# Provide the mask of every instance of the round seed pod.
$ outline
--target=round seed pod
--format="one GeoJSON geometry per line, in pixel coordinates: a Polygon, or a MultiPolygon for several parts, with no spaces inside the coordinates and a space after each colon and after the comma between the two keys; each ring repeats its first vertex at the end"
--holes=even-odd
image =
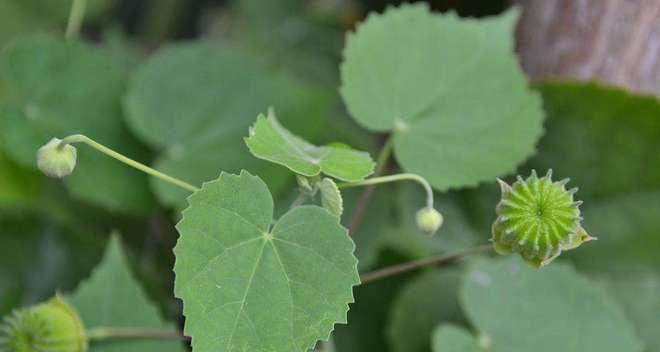
{"type": "Polygon", "coordinates": [[[518,175],[517,181],[510,185],[498,179],[502,194],[502,198],[496,207],[497,218],[492,227],[492,241],[495,251],[501,254],[519,253],[526,262],[536,268],[546,265],[560,255],[562,251],[577,248],[584,242],[595,239],[587,234],[580,224],[582,220],[579,207],[582,202],[574,200],[574,196],[578,188],[566,189],[568,179],[552,182],[552,169],[543,177],[539,178],[533,169],[530,177],[523,179],[518,175]]]}
{"type": "Polygon", "coordinates": [[[83,325],[75,309],[71,306],[60,296],[56,296],[50,300],[33,307],[16,310],[5,318],[0,328],[0,351],[15,352],[87,352],[88,344],[83,325]]]}
{"type": "Polygon", "coordinates": [[[72,173],[76,165],[77,159],[77,151],[75,147],[69,144],[65,145],[61,149],[59,145],[61,139],[53,138],[46,144],[39,148],[37,152],[37,165],[40,170],[49,177],[62,178],[72,173]]]}

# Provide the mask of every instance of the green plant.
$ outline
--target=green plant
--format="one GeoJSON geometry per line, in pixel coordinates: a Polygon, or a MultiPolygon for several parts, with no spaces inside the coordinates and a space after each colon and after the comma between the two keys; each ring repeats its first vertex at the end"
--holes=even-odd
{"type": "Polygon", "coordinates": [[[75,335],[56,348],[43,342],[39,313],[51,304],[65,304],[60,296],[41,305],[16,311],[5,323],[6,336],[0,337],[0,351],[86,351],[88,342],[91,351],[163,351],[184,349],[177,341],[189,341],[194,351],[302,352],[315,347],[332,350],[335,324],[351,324],[348,313],[356,290],[423,269],[475,256],[464,271],[456,269],[421,275],[393,302],[393,325],[386,331],[395,351],[524,351],[535,345],[541,351],[641,351],[641,342],[621,311],[603,289],[593,287],[569,266],[559,263],[537,271],[523,266],[514,258],[491,259],[491,248],[500,254],[519,253],[535,270],[548,264],[562,253],[592,239],[581,226],[581,212],[565,182],[533,174],[510,185],[496,177],[510,174],[533,153],[541,134],[544,115],[539,93],[529,88],[513,54],[511,33],[519,12],[514,9],[496,18],[477,20],[433,14],[423,5],[405,5],[372,15],[348,36],[341,71],[341,94],[353,119],[368,133],[385,135],[374,162],[370,154],[337,142],[312,144],[325,128],[308,121],[327,112],[328,93],[281,71],[270,71],[265,64],[241,51],[206,43],[188,43],[166,47],[131,74],[77,38],[86,1],[78,0],[73,2],[66,40],[32,36],[9,47],[0,68],[9,92],[2,105],[7,118],[0,133],[6,153],[16,162],[63,180],[73,198],[129,216],[144,214],[156,203],[179,209],[174,269],[174,294],[183,301],[184,332],[161,319],[133,276],[117,235],[112,235],[101,264],[68,298],[81,320],[73,332],[64,321],[45,333],[61,338],[75,335]],[[472,236],[460,209],[443,191],[498,181],[502,200],[487,204],[495,219],[490,244],[483,234],[472,236]],[[412,261],[377,267],[365,259],[375,247],[401,243],[402,252],[424,254],[412,261]],[[379,207],[382,198],[398,194],[403,205],[394,216],[389,208],[370,220],[364,213],[367,206],[379,207]],[[154,167],[136,161],[150,158],[141,141],[154,149],[154,167]],[[553,326],[573,313],[576,318],[561,327],[553,326]],[[511,327],[520,319],[533,322],[520,329],[511,327]],[[122,94],[125,76],[131,75],[128,91],[122,94]],[[372,195],[375,186],[382,186],[389,192],[372,195]],[[216,94],[224,82],[235,88],[216,94]],[[167,85],[163,77],[176,77],[177,84],[167,85]],[[120,100],[126,115],[125,125],[118,108],[120,100]],[[412,181],[420,187],[413,189],[399,181],[412,181]],[[221,62],[218,66],[198,64],[207,60],[221,62]],[[427,313],[433,304],[446,310],[427,313]],[[349,190],[365,187],[356,198],[349,190]],[[444,253],[425,255],[436,246],[444,253]],[[465,329],[468,319],[476,331],[465,329]],[[551,331],[546,337],[534,329],[551,331]],[[117,160],[133,169],[119,168],[117,160]],[[395,216],[404,219],[393,226],[395,216]]]}

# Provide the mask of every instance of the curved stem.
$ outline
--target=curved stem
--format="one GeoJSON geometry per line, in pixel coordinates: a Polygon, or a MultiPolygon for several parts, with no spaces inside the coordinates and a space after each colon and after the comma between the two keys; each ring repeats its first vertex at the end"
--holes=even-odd
{"type": "Polygon", "coordinates": [[[390,266],[370,272],[365,273],[360,276],[362,284],[373,282],[378,280],[412,271],[418,270],[425,267],[441,265],[464,257],[484,253],[492,250],[492,245],[484,245],[482,246],[470,248],[450,254],[432,257],[400,264],[390,266]]]}
{"type": "Polygon", "coordinates": [[[342,183],[338,184],[338,188],[346,188],[370,185],[407,180],[415,181],[416,182],[423,186],[427,195],[427,207],[433,208],[433,192],[431,187],[429,183],[422,177],[416,174],[407,173],[398,174],[378,177],[369,178],[359,182],[351,183],[342,183]]]}
{"type": "Polygon", "coordinates": [[[96,341],[112,339],[136,339],[159,340],[188,341],[190,338],[176,331],[160,329],[130,328],[100,327],[87,330],[87,338],[91,341],[96,341]]]}
{"type": "Polygon", "coordinates": [[[79,143],[84,143],[100,152],[105,154],[113,158],[134,168],[172,184],[188,191],[193,192],[199,191],[199,188],[188,183],[163,173],[127,157],[99,143],[84,135],[76,134],[67,137],[61,140],[58,146],[59,150],[63,148],[68,144],[79,143]]]}
{"type": "MultiPolygon", "coordinates": [[[[354,235],[363,218],[373,192],[375,186],[372,185],[365,188],[358,197],[355,208],[348,227],[349,231],[349,234],[354,235]]],[[[380,176],[385,169],[391,156],[393,148],[393,138],[389,136],[381,149],[377,158],[376,168],[373,174],[373,177],[380,176]]]]}
{"type": "Polygon", "coordinates": [[[73,0],[69,15],[65,36],[68,39],[74,39],[79,35],[82,24],[84,17],[85,9],[86,11],[87,0],[73,0]]]}

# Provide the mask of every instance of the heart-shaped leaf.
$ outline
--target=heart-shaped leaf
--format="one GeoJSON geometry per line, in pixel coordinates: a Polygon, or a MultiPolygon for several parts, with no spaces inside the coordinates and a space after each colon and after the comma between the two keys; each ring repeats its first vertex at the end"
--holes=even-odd
{"type": "Polygon", "coordinates": [[[280,125],[271,109],[268,118],[260,114],[256,122],[250,129],[250,136],[244,140],[254,156],[282,165],[299,174],[310,177],[319,175],[322,171],[325,174],[344,181],[354,182],[359,181],[373,173],[375,164],[368,153],[356,151],[348,148],[329,146],[318,147],[293,134],[280,125]]]}
{"type": "Polygon", "coordinates": [[[320,339],[327,339],[335,323],[345,323],[349,303],[353,302],[352,287],[359,283],[353,243],[337,218],[324,209],[316,206],[297,207],[287,213],[271,227],[273,212],[273,200],[268,188],[261,179],[246,172],[236,175],[223,173],[219,179],[205,184],[202,189],[188,199],[189,205],[177,227],[181,235],[176,247],[175,294],[183,300],[186,319],[185,333],[191,336],[195,351],[250,351],[301,352],[311,347],[320,339]]]}
{"type": "Polygon", "coordinates": [[[517,258],[511,257],[505,259],[482,261],[465,275],[461,295],[461,301],[466,314],[480,334],[489,339],[494,351],[528,352],[532,345],[537,352],[638,352],[642,350],[642,344],[636,335],[632,325],[625,317],[622,310],[605,291],[579,274],[569,265],[557,263],[540,270],[533,269],[517,258]]]}
{"type": "MultiPolygon", "coordinates": [[[[154,164],[155,168],[194,184],[200,184],[216,177],[219,169],[235,172],[245,169],[265,177],[275,194],[291,174],[273,165],[254,158],[245,147],[242,137],[258,113],[269,106],[274,106],[284,117],[283,122],[302,128],[299,132],[306,137],[314,136],[323,129],[323,122],[329,99],[328,91],[295,79],[284,72],[274,70],[257,57],[236,47],[220,46],[205,42],[173,44],[162,48],[137,70],[125,100],[125,106],[129,125],[134,132],[159,153],[154,164]]],[[[154,179],[152,184],[159,199],[168,205],[181,206],[188,193],[164,182],[154,179]]]]}
{"type": "Polygon", "coordinates": [[[456,14],[434,15],[424,5],[406,5],[386,11],[383,15],[371,15],[348,39],[344,54],[341,93],[351,114],[362,125],[370,130],[393,133],[395,156],[405,170],[423,175],[438,190],[472,185],[512,171],[515,167],[533,153],[535,143],[541,134],[543,116],[541,102],[536,93],[527,89],[525,78],[519,67],[513,52],[513,30],[517,17],[517,10],[496,18],[475,20],[461,19],[456,14]]]}
{"type": "MultiPolygon", "coordinates": [[[[90,279],[82,283],[71,297],[71,302],[76,308],[87,329],[92,329],[100,327],[109,328],[160,329],[167,331],[176,332],[174,325],[163,321],[157,309],[149,300],[142,290],[138,281],[133,277],[126,258],[121,248],[119,237],[114,234],[108,243],[103,260],[95,270],[90,279]]],[[[111,340],[91,345],[90,352],[159,352],[184,351],[181,343],[174,341],[120,340],[111,340]]]]}

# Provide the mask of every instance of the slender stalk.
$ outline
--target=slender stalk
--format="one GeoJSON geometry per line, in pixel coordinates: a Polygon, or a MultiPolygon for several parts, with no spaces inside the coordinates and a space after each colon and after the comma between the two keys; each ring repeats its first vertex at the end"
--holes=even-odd
{"type": "Polygon", "coordinates": [[[160,329],[130,328],[99,327],[87,331],[87,338],[92,341],[98,341],[112,339],[134,339],[157,340],[188,341],[191,339],[190,338],[181,334],[180,332],[160,329]]]}
{"type": "Polygon", "coordinates": [[[381,175],[384,170],[391,156],[394,144],[393,143],[393,137],[388,137],[379,154],[376,161],[376,168],[374,172],[375,176],[381,175]]]}
{"type": "Polygon", "coordinates": [[[431,187],[429,183],[422,177],[416,174],[406,173],[401,173],[403,174],[398,174],[378,177],[374,177],[366,179],[362,181],[353,183],[342,183],[338,184],[338,188],[348,188],[361,186],[374,185],[383,183],[394,182],[405,180],[409,180],[414,181],[418,183],[423,186],[427,195],[427,207],[433,208],[433,192],[431,187]]]}
{"type": "Polygon", "coordinates": [[[199,191],[199,188],[188,183],[163,173],[127,157],[99,143],[84,135],[76,134],[67,137],[61,140],[58,146],[60,149],[64,148],[67,144],[80,143],[84,143],[100,152],[105,154],[113,158],[134,168],[186,190],[193,192],[199,191]]]}
{"type": "MultiPolygon", "coordinates": [[[[359,226],[363,218],[370,199],[376,186],[372,185],[365,188],[356,201],[356,207],[348,227],[350,235],[353,235],[359,226]]],[[[375,177],[381,175],[385,169],[391,156],[393,148],[393,138],[390,136],[385,142],[377,158],[376,168],[373,175],[375,177]]]]}
{"type": "Polygon", "coordinates": [[[81,29],[87,4],[87,0],[73,0],[69,15],[65,36],[68,39],[74,39],[79,36],[80,30],[81,29]]]}
{"type": "Polygon", "coordinates": [[[361,283],[364,284],[369,283],[389,277],[417,270],[425,267],[441,265],[467,256],[476,255],[490,251],[492,247],[490,244],[481,246],[470,248],[450,254],[432,257],[400,264],[390,266],[370,272],[365,273],[361,275],[361,283]]]}
{"type": "Polygon", "coordinates": [[[309,195],[301,191],[291,204],[289,208],[290,209],[292,209],[303,204],[309,197],[309,195]]]}

